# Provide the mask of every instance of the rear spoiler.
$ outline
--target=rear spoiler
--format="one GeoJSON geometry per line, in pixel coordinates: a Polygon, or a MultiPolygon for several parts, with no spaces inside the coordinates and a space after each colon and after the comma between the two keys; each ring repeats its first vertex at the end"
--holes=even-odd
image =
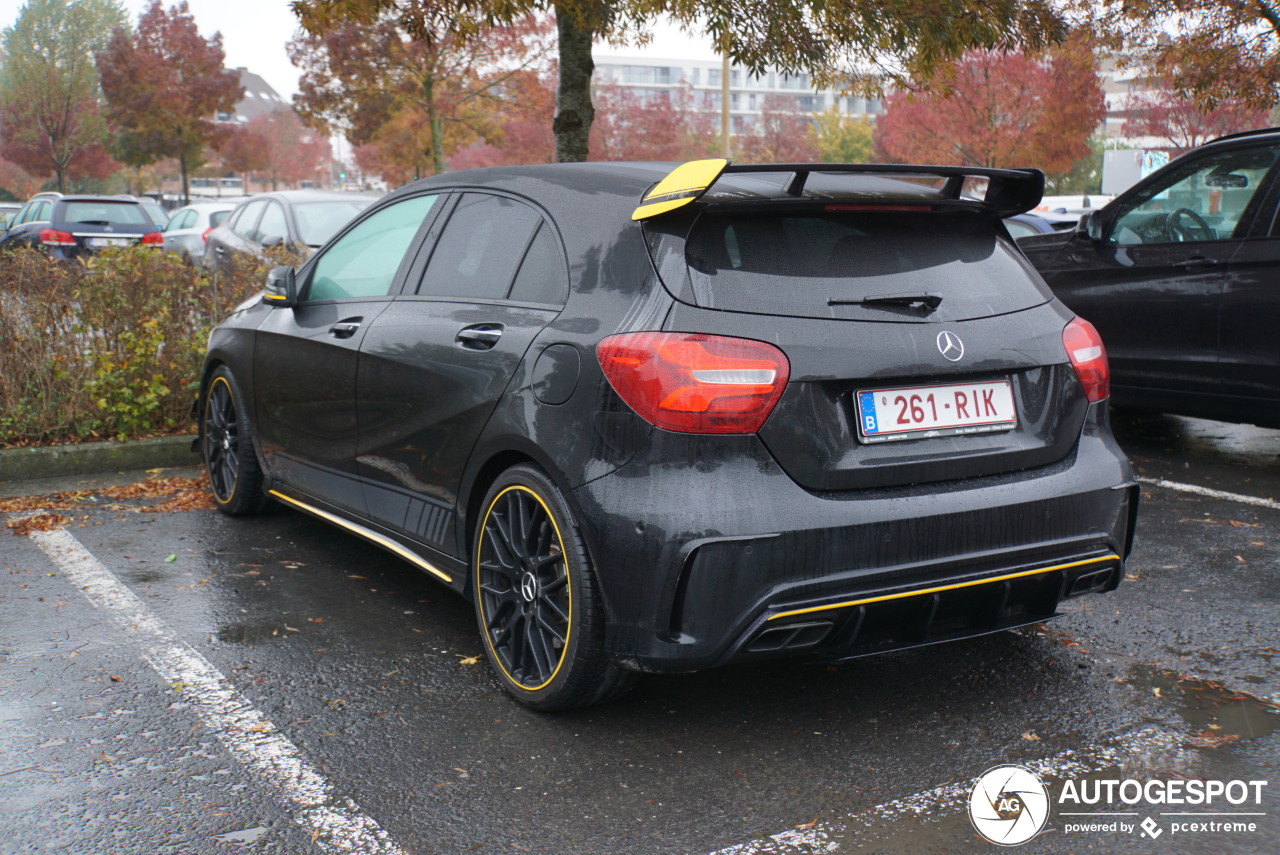
{"type": "MultiPolygon", "coordinates": [[[[721,175],[753,173],[791,173],[791,178],[782,189],[786,196],[800,198],[810,174],[853,174],[941,178],[947,179],[940,191],[940,199],[955,202],[969,202],[1001,218],[1031,210],[1041,201],[1044,189],[1044,173],[1038,169],[999,169],[978,167],[887,164],[733,164],[724,158],[686,162],[677,167],[647,193],[633,213],[632,220],[644,220],[687,205],[703,195],[721,175]],[[987,190],[982,200],[962,200],[960,195],[968,178],[987,179],[987,190]]],[[[901,199],[885,199],[884,204],[901,205],[901,199]]],[[[871,198],[864,201],[869,205],[876,205],[878,200],[871,198]]]]}

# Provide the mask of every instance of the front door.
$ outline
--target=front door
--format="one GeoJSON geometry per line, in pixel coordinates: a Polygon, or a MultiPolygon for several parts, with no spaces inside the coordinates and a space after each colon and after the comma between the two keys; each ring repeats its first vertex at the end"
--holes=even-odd
{"type": "Polygon", "coordinates": [[[438,197],[427,195],[404,199],[372,212],[322,250],[300,273],[298,305],[273,311],[258,330],[254,363],[254,390],[260,448],[273,476],[303,493],[358,514],[367,513],[357,477],[358,416],[356,402],[356,380],[359,351],[370,324],[386,310],[408,264],[406,260],[438,197]]]}

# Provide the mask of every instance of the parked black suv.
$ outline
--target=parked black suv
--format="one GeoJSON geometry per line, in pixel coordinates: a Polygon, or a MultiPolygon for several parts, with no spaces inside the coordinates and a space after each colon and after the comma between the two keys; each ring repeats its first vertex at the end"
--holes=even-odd
{"type": "Polygon", "coordinates": [[[615,694],[633,672],[684,671],[787,654],[834,660],[1000,630],[1053,618],[1060,600],[1116,587],[1130,543],[1138,491],[1107,423],[1107,359],[1096,333],[1054,298],[1006,234],[1000,219],[1036,205],[1044,179],[1036,170],[821,165],[732,166],[717,159],[664,168],[654,164],[560,164],[451,173],[416,182],[373,205],[298,270],[277,268],[262,296],[242,305],[212,334],[200,390],[200,443],[218,505],[230,515],[256,511],[269,497],[380,544],[472,600],[489,658],[504,687],[519,701],[543,710],[585,705],[615,694]]]}
{"type": "Polygon", "coordinates": [[[1022,238],[1018,242],[1058,297],[1072,309],[1095,324],[1106,342],[1112,365],[1114,402],[1127,407],[1280,427],[1280,216],[1280,128],[1219,138],[1176,159],[1085,219],[1075,232],[1022,238]]]}
{"type": "Polygon", "coordinates": [[[35,196],[24,205],[0,241],[0,250],[23,246],[45,249],[53,259],[66,260],[88,255],[110,246],[146,245],[159,247],[164,243],[161,231],[137,200],[112,197],[43,193],[35,196]]]}

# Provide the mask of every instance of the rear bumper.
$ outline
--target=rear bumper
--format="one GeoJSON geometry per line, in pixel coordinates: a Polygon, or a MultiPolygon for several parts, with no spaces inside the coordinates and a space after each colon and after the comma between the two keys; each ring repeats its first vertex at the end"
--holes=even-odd
{"type": "Polygon", "coordinates": [[[1073,452],[1056,464],[1014,473],[917,486],[820,493],[803,490],[781,470],[756,437],[699,437],[655,431],[649,447],[623,468],[574,491],[611,620],[607,651],[616,662],[643,671],[689,671],[743,659],[795,654],[833,660],[991,632],[1052,618],[1061,599],[1113,589],[1119,582],[1130,544],[1137,494],[1128,463],[1105,427],[1105,407],[1093,406],[1073,452]]]}

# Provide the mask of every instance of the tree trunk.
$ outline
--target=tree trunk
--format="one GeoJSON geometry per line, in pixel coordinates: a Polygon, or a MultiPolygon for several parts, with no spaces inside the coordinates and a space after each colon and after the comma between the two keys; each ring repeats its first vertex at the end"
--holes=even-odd
{"type": "Polygon", "coordinates": [[[179,156],[183,202],[184,206],[190,204],[189,191],[189,184],[187,158],[185,146],[179,156]]]}
{"type": "Polygon", "coordinates": [[[556,111],[553,124],[557,162],[582,162],[588,159],[589,134],[594,117],[594,110],[591,99],[591,80],[594,67],[591,51],[594,31],[587,27],[581,27],[573,21],[569,12],[557,5],[556,10],[559,56],[559,78],[556,99],[556,111]]]}
{"type": "Polygon", "coordinates": [[[430,70],[424,74],[422,87],[428,120],[429,134],[429,154],[434,174],[442,174],[447,170],[444,158],[442,133],[443,129],[443,123],[438,113],[434,98],[434,74],[430,70]]]}

